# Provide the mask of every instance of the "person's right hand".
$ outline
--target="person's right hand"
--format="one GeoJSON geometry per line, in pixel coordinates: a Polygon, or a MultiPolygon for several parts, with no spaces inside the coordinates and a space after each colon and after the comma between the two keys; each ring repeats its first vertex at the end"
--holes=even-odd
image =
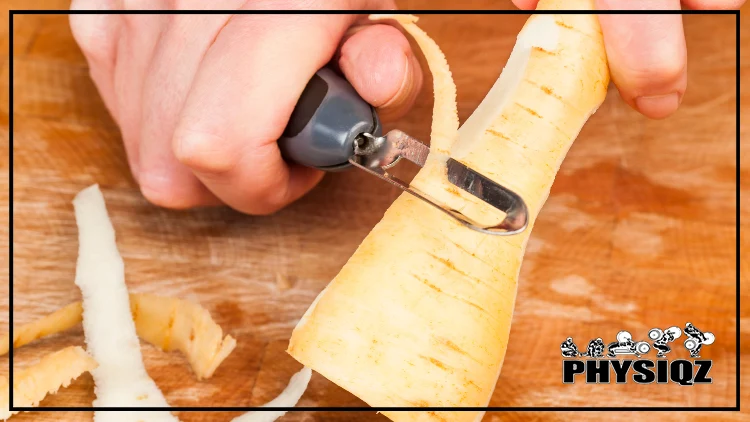
{"type": "Polygon", "coordinates": [[[237,9],[393,9],[391,0],[221,0],[205,1],[149,0],[144,1],[74,0],[71,9],[157,9],[161,10],[210,8],[227,10],[227,15],[70,15],[72,32],[88,61],[90,73],[110,113],[120,127],[132,173],[144,196],[155,205],[180,209],[224,203],[247,214],[266,214],[276,211],[309,191],[323,177],[320,171],[284,162],[276,142],[283,132],[296,102],[309,80],[336,55],[335,63],[364,100],[377,107],[383,120],[399,116],[413,104],[422,82],[420,67],[404,35],[396,28],[383,24],[366,25],[361,15],[284,15],[230,14],[237,9]]]}

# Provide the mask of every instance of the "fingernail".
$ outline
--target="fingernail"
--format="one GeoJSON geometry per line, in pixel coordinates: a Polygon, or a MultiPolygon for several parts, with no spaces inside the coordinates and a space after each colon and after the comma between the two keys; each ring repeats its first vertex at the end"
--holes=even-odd
{"type": "Polygon", "coordinates": [[[679,93],[674,92],[669,94],[653,96],[643,96],[635,99],[635,104],[637,108],[642,114],[655,119],[665,118],[674,112],[679,106],[681,99],[679,93]]]}

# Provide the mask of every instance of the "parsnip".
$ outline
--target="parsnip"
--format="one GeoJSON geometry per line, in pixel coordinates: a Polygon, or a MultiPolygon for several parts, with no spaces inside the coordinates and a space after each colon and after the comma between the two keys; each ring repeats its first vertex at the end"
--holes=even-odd
{"type": "MultiPolygon", "coordinates": [[[[297,360],[374,406],[487,406],[497,381],[507,346],[522,257],[535,220],[548,195],[556,173],[582,126],[604,100],[609,77],[603,43],[596,15],[533,15],[521,31],[508,64],[484,101],[460,129],[448,149],[452,157],[523,196],[530,213],[530,225],[524,233],[510,237],[487,236],[470,230],[408,194],[400,195],[336,277],[314,301],[293,332],[288,351],[297,360]]],[[[446,182],[445,155],[433,154],[411,185],[479,221],[493,223],[503,216],[446,182]]],[[[455,90],[436,86],[432,136],[450,140],[452,133],[443,133],[444,124],[455,119],[455,90]]],[[[481,419],[483,412],[382,412],[393,421],[472,421],[481,419]]],[[[592,0],[565,0],[563,8],[593,9],[592,0]]],[[[440,70],[443,57],[434,58],[434,51],[425,55],[432,71],[440,70]]],[[[541,0],[539,8],[555,8],[554,2],[541,0]]],[[[413,23],[402,24],[409,33],[418,34],[413,23]]],[[[423,49],[428,43],[417,34],[415,38],[423,49]]],[[[435,79],[435,84],[453,84],[448,82],[435,79]]],[[[447,148],[441,141],[439,153],[447,148]]]]}
{"type": "MultiPolygon", "coordinates": [[[[67,387],[71,381],[77,378],[83,373],[93,370],[98,365],[80,346],[71,346],[43,357],[35,364],[21,370],[15,374],[13,387],[14,403],[15,407],[33,407],[38,405],[47,395],[56,393],[60,387],[67,387]]],[[[7,378],[0,376],[0,419],[6,420],[18,412],[9,410],[9,384],[7,378]]]]}
{"type": "MultiPolygon", "coordinates": [[[[235,339],[228,335],[222,338],[222,328],[212,320],[208,311],[196,304],[181,299],[144,294],[131,294],[129,295],[131,314],[135,322],[137,335],[144,340],[166,351],[179,350],[187,357],[195,374],[198,379],[210,378],[221,363],[232,351],[236,344],[235,339]]],[[[73,327],[82,321],[82,302],[74,302],[34,322],[15,328],[13,346],[17,348],[43,337],[61,332],[73,327]]],[[[7,334],[0,338],[0,357],[8,351],[9,338],[7,334]]]]}

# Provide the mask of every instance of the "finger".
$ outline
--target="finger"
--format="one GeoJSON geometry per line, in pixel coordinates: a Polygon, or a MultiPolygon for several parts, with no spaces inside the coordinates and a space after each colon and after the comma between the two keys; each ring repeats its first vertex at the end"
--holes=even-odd
{"type": "MultiPolygon", "coordinates": [[[[687,81],[686,49],[681,15],[633,14],[609,15],[601,14],[599,18],[601,25],[612,78],[625,102],[646,116],[657,119],[666,117],[676,111],[685,92],[687,81]]],[[[661,9],[680,10],[679,0],[643,0],[635,3],[630,0],[597,0],[596,7],[604,10],[637,8],[643,10],[661,9]]]]}
{"type": "MultiPolygon", "coordinates": [[[[220,204],[219,200],[210,192],[188,167],[178,161],[172,151],[172,136],[177,126],[179,115],[203,56],[221,29],[231,17],[227,15],[176,15],[172,17],[157,46],[147,73],[143,91],[143,102],[139,152],[141,173],[139,179],[141,191],[150,202],[168,208],[179,209],[220,204]]],[[[231,5],[225,1],[220,6],[241,6],[241,1],[236,1],[231,5]]]]}
{"type": "Polygon", "coordinates": [[[269,214],[297,199],[313,187],[323,175],[318,170],[286,164],[282,159],[276,141],[281,135],[301,93],[314,73],[330,60],[342,35],[354,19],[352,15],[236,15],[229,21],[207,53],[189,94],[173,139],[173,146],[176,157],[191,169],[212,192],[233,208],[249,214],[269,214]]]}
{"type": "Polygon", "coordinates": [[[381,119],[386,121],[395,119],[403,115],[413,104],[421,88],[422,76],[419,64],[405,36],[397,29],[388,25],[377,24],[365,26],[346,40],[341,49],[338,65],[348,80],[364,100],[377,108],[381,119]]]}
{"type": "MultiPolygon", "coordinates": [[[[72,0],[70,10],[101,10],[103,14],[69,14],[69,21],[72,34],[87,61],[90,75],[97,89],[104,104],[114,121],[119,125],[117,102],[114,86],[114,72],[116,60],[116,47],[122,25],[121,15],[105,13],[120,6],[108,0],[72,0]]],[[[137,145],[131,142],[124,142],[129,164],[132,168],[137,167],[138,156],[137,145]]]]}
{"type": "Polygon", "coordinates": [[[683,5],[688,8],[698,10],[734,10],[739,9],[745,2],[745,0],[682,0],[683,5]]]}
{"type": "Polygon", "coordinates": [[[117,102],[114,87],[114,70],[116,59],[116,47],[122,23],[119,15],[112,14],[92,15],[81,15],[71,14],[70,19],[71,31],[87,61],[90,76],[94,83],[106,108],[115,122],[119,125],[117,102]]]}
{"type": "MultiPolygon", "coordinates": [[[[139,153],[141,117],[141,107],[143,83],[150,59],[157,43],[161,26],[160,21],[164,20],[164,16],[154,15],[140,15],[142,25],[133,25],[134,19],[138,15],[120,15],[121,24],[116,37],[115,60],[111,73],[112,77],[115,102],[113,106],[117,111],[117,121],[128,156],[132,175],[138,182],[140,173],[140,158],[139,153]]],[[[126,1],[120,1],[116,8],[121,9],[156,9],[165,8],[165,0],[158,0],[148,3],[141,0],[138,2],[126,1]]]]}
{"type": "Polygon", "coordinates": [[[72,0],[70,7],[71,11],[84,10],[93,10],[102,11],[102,14],[70,14],[69,19],[72,35],[86,57],[90,67],[95,66],[111,72],[115,63],[116,41],[121,23],[120,15],[106,13],[114,9],[112,2],[104,0],[72,0]]]}
{"type": "Polygon", "coordinates": [[[115,37],[114,56],[112,68],[108,70],[102,70],[92,67],[92,78],[98,82],[111,80],[111,87],[104,88],[111,91],[111,101],[107,108],[115,111],[115,119],[119,127],[127,153],[132,175],[138,182],[140,163],[138,146],[140,142],[141,106],[142,91],[144,78],[151,54],[155,47],[159,34],[158,15],[144,15],[143,18],[149,22],[142,28],[135,28],[122,17],[115,37]]]}
{"type": "Polygon", "coordinates": [[[539,0],[512,0],[516,7],[523,10],[531,10],[535,9],[539,0]]]}

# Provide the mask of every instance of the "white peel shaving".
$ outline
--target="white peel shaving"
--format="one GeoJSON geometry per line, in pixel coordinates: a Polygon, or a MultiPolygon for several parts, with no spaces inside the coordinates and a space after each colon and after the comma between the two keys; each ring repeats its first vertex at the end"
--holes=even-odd
{"type": "MultiPolygon", "coordinates": [[[[93,403],[94,407],[168,407],[165,397],[147,373],[143,364],[140,346],[130,308],[128,291],[124,279],[124,264],[116,245],[114,229],[109,218],[103,196],[96,184],[80,192],[73,201],[79,232],[79,252],[75,282],[81,290],[83,298],[83,325],[88,351],[99,365],[92,373],[95,383],[96,398],[93,403]]],[[[94,412],[94,422],[180,422],[176,417],[165,411],[103,412],[94,412]]],[[[286,389],[277,397],[261,407],[294,407],[304,393],[311,378],[312,369],[305,367],[292,377],[286,389]]],[[[256,411],[247,413],[235,418],[233,422],[272,422],[284,415],[286,411],[256,411]]]]}
{"type": "MultiPolygon", "coordinates": [[[[124,278],[124,264],[116,245],[115,233],[108,215],[104,199],[97,184],[80,192],[73,201],[79,233],[79,254],[77,264],[75,282],[81,291],[83,300],[83,324],[87,350],[99,365],[92,373],[95,383],[96,398],[93,403],[93,407],[168,407],[167,402],[160,390],[146,372],[134,323],[130,312],[129,297],[124,278]]],[[[140,421],[144,422],[161,421],[178,422],[177,418],[167,412],[95,412],[94,421],[140,421]]]]}
{"type": "MultiPolygon", "coordinates": [[[[282,393],[274,399],[261,407],[292,407],[296,405],[305,391],[311,378],[312,370],[305,366],[303,369],[292,376],[288,385],[282,393]]],[[[232,420],[232,422],[272,422],[286,414],[286,411],[252,411],[244,414],[232,420]]]]}

